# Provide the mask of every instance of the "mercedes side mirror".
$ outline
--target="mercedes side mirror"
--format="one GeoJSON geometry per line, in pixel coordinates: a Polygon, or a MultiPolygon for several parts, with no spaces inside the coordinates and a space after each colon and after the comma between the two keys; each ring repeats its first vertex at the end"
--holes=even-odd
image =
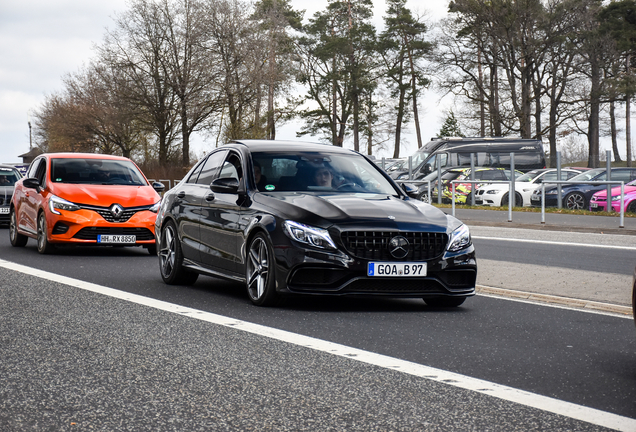
{"type": "Polygon", "coordinates": [[[210,188],[213,192],[222,193],[237,194],[239,187],[239,181],[235,178],[217,178],[211,183],[210,188]]]}

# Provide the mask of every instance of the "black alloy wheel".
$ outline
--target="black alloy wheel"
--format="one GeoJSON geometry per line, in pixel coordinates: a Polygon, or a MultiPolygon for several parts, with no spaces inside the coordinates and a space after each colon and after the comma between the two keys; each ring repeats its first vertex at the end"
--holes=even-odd
{"type": "Polygon", "coordinates": [[[246,286],[248,295],[253,304],[260,306],[269,306],[273,305],[277,302],[278,298],[275,287],[275,267],[273,251],[268,239],[263,233],[258,233],[251,241],[247,250],[246,265],[246,286]]]}
{"type": "Polygon", "coordinates": [[[457,307],[464,303],[466,297],[434,297],[430,298],[424,298],[425,303],[429,306],[434,307],[457,307]]]}
{"type": "Polygon", "coordinates": [[[27,236],[23,235],[18,232],[17,223],[17,219],[15,209],[11,207],[10,216],[10,223],[9,227],[10,241],[13,247],[23,247],[27,244],[28,238],[27,236]]]}
{"type": "Polygon", "coordinates": [[[49,254],[53,252],[55,246],[49,242],[48,238],[47,231],[46,217],[44,212],[41,212],[38,217],[37,228],[37,248],[39,253],[44,254],[49,254]]]}
{"type": "Polygon", "coordinates": [[[175,224],[169,220],[162,229],[161,241],[158,253],[161,276],[165,283],[172,285],[191,285],[195,283],[198,278],[198,273],[187,271],[183,266],[183,255],[175,224]]]}
{"type": "Polygon", "coordinates": [[[564,207],[568,209],[575,210],[583,210],[587,209],[585,196],[579,192],[571,192],[565,196],[564,201],[564,207]]]}

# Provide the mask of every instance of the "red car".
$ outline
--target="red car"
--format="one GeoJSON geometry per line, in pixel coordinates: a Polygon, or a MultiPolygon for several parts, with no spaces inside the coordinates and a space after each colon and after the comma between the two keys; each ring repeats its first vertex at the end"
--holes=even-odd
{"type": "Polygon", "coordinates": [[[25,246],[29,238],[37,239],[38,252],[51,253],[57,244],[83,245],[138,246],[146,247],[151,254],[156,254],[154,224],[161,200],[159,193],[165,188],[160,182],[151,185],[134,162],[124,157],[96,154],[68,153],[52,153],[41,155],[32,162],[25,177],[16,183],[10,210],[10,239],[13,246],[20,247],[25,246]]]}

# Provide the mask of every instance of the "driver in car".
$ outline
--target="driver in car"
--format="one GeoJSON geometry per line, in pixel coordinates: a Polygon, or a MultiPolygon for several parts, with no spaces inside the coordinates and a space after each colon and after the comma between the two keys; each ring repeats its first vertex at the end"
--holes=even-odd
{"type": "Polygon", "coordinates": [[[324,165],[321,167],[316,168],[313,174],[312,178],[315,186],[332,187],[333,175],[330,169],[324,165]]]}

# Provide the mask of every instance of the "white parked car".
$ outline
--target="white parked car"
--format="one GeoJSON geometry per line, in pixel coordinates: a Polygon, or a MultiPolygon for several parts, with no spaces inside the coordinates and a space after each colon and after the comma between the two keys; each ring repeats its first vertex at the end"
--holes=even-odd
{"type": "MultiPolygon", "coordinates": [[[[539,188],[542,182],[557,180],[557,171],[554,167],[549,169],[539,169],[531,171],[515,179],[515,191],[516,189],[515,202],[515,206],[531,206],[530,196],[535,189],[539,188]]],[[[482,205],[498,207],[508,205],[509,195],[509,184],[505,183],[485,184],[476,192],[475,201],[477,205],[482,205]]],[[[567,180],[581,173],[581,171],[566,168],[561,170],[561,180],[567,180]]]]}

